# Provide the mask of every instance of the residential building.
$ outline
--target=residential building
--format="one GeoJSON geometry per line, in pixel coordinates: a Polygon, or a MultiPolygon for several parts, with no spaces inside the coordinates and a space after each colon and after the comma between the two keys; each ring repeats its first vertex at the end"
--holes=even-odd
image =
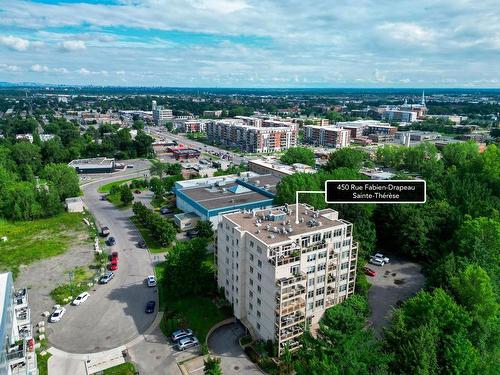
{"type": "Polygon", "coordinates": [[[244,172],[241,176],[233,175],[192,180],[188,181],[177,181],[172,191],[176,194],[176,206],[185,213],[192,213],[198,216],[203,220],[210,220],[215,226],[219,222],[219,214],[247,209],[271,207],[272,206],[276,191],[276,186],[280,178],[270,175],[260,175],[250,172],[244,172]]]}
{"type": "Polygon", "coordinates": [[[382,115],[382,119],[386,121],[393,122],[414,122],[417,120],[418,114],[417,112],[409,110],[391,109],[387,109],[382,115]]]}
{"type": "Polygon", "coordinates": [[[15,290],[11,272],[0,274],[0,337],[2,337],[2,347],[0,351],[0,374],[11,375],[38,375],[37,362],[37,357],[35,351],[35,343],[33,337],[33,329],[31,321],[31,312],[28,303],[28,294],[26,289],[15,290]]]}
{"type": "Polygon", "coordinates": [[[300,337],[306,329],[316,330],[319,322],[326,309],[341,302],[354,293],[358,246],[352,239],[353,227],[350,222],[338,218],[338,211],[327,209],[317,211],[311,206],[298,204],[298,223],[295,219],[297,206],[291,205],[266,209],[223,214],[217,228],[217,241],[216,258],[218,287],[224,289],[225,298],[232,304],[235,317],[243,323],[255,339],[272,340],[278,344],[278,356],[287,346],[291,351],[300,348],[300,337]]]}
{"type": "Polygon", "coordinates": [[[300,172],[305,173],[316,173],[316,170],[308,165],[297,163],[290,165],[285,164],[281,162],[275,157],[267,157],[263,158],[252,159],[248,160],[248,170],[260,174],[270,174],[277,177],[282,177],[296,173],[300,172]]]}
{"type": "Polygon", "coordinates": [[[231,147],[235,147],[243,152],[262,153],[281,151],[287,150],[288,148],[296,146],[298,130],[297,124],[282,121],[261,119],[261,118],[240,116],[234,119],[228,119],[212,121],[207,123],[207,136],[209,140],[221,143],[231,147]]]}
{"type": "Polygon", "coordinates": [[[393,136],[395,135],[397,131],[397,127],[392,126],[388,124],[380,123],[376,123],[378,124],[369,124],[365,126],[364,131],[364,135],[370,135],[374,134],[385,135],[393,136]]]}
{"type": "Polygon", "coordinates": [[[71,161],[68,166],[75,168],[77,173],[109,173],[115,171],[115,159],[111,158],[99,157],[100,158],[80,159],[76,159],[71,161]]]}
{"type": "Polygon", "coordinates": [[[186,121],[181,125],[182,131],[186,133],[190,133],[205,132],[206,130],[206,122],[204,121],[193,120],[191,121],[186,121]]]}
{"type": "Polygon", "coordinates": [[[330,126],[310,125],[305,127],[305,136],[304,140],[305,142],[316,146],[320,146],[336,148],[340,148],[347,147],[350,141],[350,133],[348,130],[334,126],[330,126]]]}
{"type": "Polygon", "coordinates": [[[210,118],[220,118],[222,115],[222,110],[206,110],[204,111],[203,112],[203,117],[210,118]]]}

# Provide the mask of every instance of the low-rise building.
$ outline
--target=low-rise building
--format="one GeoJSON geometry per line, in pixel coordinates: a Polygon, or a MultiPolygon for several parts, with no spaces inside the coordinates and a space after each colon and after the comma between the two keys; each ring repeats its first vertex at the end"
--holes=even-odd
{"type": "Polygon", "coordinates": [[[260,174],[270,174],[274,176],[281,177],[285,177],[285,176],[300,172],[307,173],[316,173],[316,170],[308,165],[297,163],[290,165],[285,164],[281,162],[275,157],[269,157],[265,158],[252,159],[248,160],[248,169],[253,172],[260,174]]]}
{"type": "Polygon", "coordinates": [[[317,210],[307,205],[299,204],[273,208],[223,214],[218,225],[216,257],[218,287],[224,290],[225,298],[231,303],[235,317],[243,323],[254,338],[274,341],[278,346],[278,356],[286,349],[295,350],[300,347],[300,337],[308,328],[315,330],[326,309],[340,303],[354,293],[357,259],[357,245],[352,238],[353,228],[351,223],[339,218],[338,212],[331,209],[317,210]]]}
{"type": "Polygon", "coordinates": [[[390,109],[385,111],[382,115],[382,119],[386,121],[393,122],[413,122],[417,121],[418,113],[415,111],[407,110],[391,109],[390,109]]]}
{"type": "Polygon", "coordinates": [[[74,168],[75,168],[76,172],[85,174],[98,173],[109,173],[115,171],[115,158],[109,158],[101,157],[99,158],[79,159],[73,160],[67,165],[74,168]]]}
{"type": "Polygon", "coordinates": [[[85,207],[83,201],[81,197],[71,197],[65,199],[65,205],[68,212],[72,213],[79,212],[83,212],[85,207]]]}

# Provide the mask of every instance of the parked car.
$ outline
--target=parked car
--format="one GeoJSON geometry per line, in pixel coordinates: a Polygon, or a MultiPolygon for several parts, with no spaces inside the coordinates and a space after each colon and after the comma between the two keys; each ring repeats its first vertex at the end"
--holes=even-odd
{"type": "Polygon", "coordinates": [[[115,252],[112,252],[109,258],[110,258],[110,260],[116,259],[117,261],[118,259],[118,252],[114,251],[115,252]]]}
{"type": "Polygon", "coordinates": [[[156,285],[156,280],[155,276],[151,275],[149,276],[148,276],[146,280],[147,282],[147,286],[150,287],[155,287],[156,285]]]}
{"type": "Polygon", "coordinates": [[[133,191],[135,192],[133,193],[137,194],[141,194],[141,191],[138,189],[137,189],[133,191]]]}
{"type": "Polygon", "coordinates": [[[172,333],[170,339],[171,337],[172,342],[175,342],[183,338],[193,335],[193,331],[190,329],[178,329],[172,333]]]}
{"type": "Polygon", "coordinates": [[[199,235],[199,231],[196,229],[191,229],[186,232],[187,237],[192,238],[197,237],[199,235]]]}
{"type": "Polygon", "coordinates": [[[133,164],[129,164],[125,167],[130,168],[134,168],[134,165],[133,164]]]}
{"type": "Polygon", "coordinates": [[[146,306],[145,312],[148,313],[153,313],[155,309],[156,302],[154,301],[149,301],[146,306]]]}
{"type": "Polygon", "coordinates": [[[106,284],[114,277],[114,273],[108,271],[99,278],[99,283],[102,284],[106,284]]]}
{"type": "Polygon", "coordinates": [[[365,267],[364,270],[365,274],[369,276],[374,277],[376,276],[376,272],[372,269],[368,267],[365,267]]]}
{"type": "Polygon", "coordinates": [[[161,213],[159,214],[163,214],[163,215],[171,213],[171,210],[167,207],[162,207],[159,212],[161,213]]]}
{"type": "Polygon", "coordinates": [[[77,306],[83,303],[88,299],[89,295],[89,293],[88,292],[84,292],[80,294],[76,297],[76,299],[71,303],[76,306],[77,306]]]}
{"type": "Polygon", "coordinates": [[[138,243],[138,247],[141,248],[146,248],[147,246],[145,241],[143,240],[139,240],[138,243]]]}
{"type": "Polygon", "coordinates": [[[389,263],[389,258],[384,256],[384,255],[380,253],[376,253],[373,257],[375,258],[379,258],[383,260],[384,262],[385,263],[389,263]]]}
{"type": "Polygon", "coordinates": [[[100,235],[104,237],[108,236],[110,233],[110,231],[108,227],[107,226],[103,226],[100,231],[100,235]]]}
{"type": "Polygon", "coordinates": [[[197,346],[200,344],[199,343],[198,339],[194,336],[189,336],[179,340],[176,346],[177,346],[178,350],[182,351],[191,347],[197,346]]]}
{"type": "Polygon", "coordinates": [[[66,309],[64,307],[60,307],[56,309],[55,309],[49,318],[49,321],[53,323],[58,322],[60,321],[62,317],[65,313],[66,309]]]}
{"type": "Polygon", "coordinates": [[[113,258],[111,261],[112,262],[108,265],[108,269],[111,271],[114,271],[118,269],[118,262],[117,258],[113,258]]]}
{"type": "Polygon", "coordinates": [[[102,201],[106,201],[106,195],[101,195],[100,200],[102,201]]]}
{"type": "Polygon", "coordinates": [[[371,257],[369,261],[369,263],[379,266],[383,266],[385,263],[382,258],[371,257]]]}
{"type": "Polygon", "coordinates": [[[112,246],[115,245],[116,241],[114,237],[110,236],[106,241],[106,242],[108,246],[112,246]]]}

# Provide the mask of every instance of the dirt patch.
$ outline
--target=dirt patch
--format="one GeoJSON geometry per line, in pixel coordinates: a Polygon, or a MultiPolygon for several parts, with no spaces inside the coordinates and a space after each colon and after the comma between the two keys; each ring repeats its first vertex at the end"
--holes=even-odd
{"type": "Polygon", "coordinates": [[[28,288],[29,303],[31,308],[32,319],[33,325],[44,319],[41,315],[43,311],[51,310],[54,303],[50,296],[50,292],[59,285],[68,282],[68,277],[67,272],[76,267],[86,267],[94,262],[94,257],[93,246],[88,243],[82,243],[71,246],[64,254],[45,259],[30,265],[21,267],[19,276],[15,279],[15,284],[17,288],[26,287],[28,288]]]}

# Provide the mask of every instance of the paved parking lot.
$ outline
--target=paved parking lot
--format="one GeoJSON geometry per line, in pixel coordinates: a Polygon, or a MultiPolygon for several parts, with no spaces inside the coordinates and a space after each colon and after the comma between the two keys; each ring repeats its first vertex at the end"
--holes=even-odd
{"type": "Polygon", "coordinates": [[[370,320],[377,334],[381,334],[384,326],[388,324],[391,315],[392,307],[396,305],[398,301],[402,301],[412,296],[422,289],[425,283],[425,278],[421,271],[421,266],[415,263],[392,257],[390,263],[381,267],[370,264],[366,265],[377,273],[375,277],[371,277],[367,276],[368,282],[372,285],[369,291],[368,299],[372,312],[370,320]]]}
{"type": "Polygon", "coordinates": [[[239,338],[245,334],[245,328],[239,323],[233,323],[231,324],[225,325],[215,330],[209,338],[208,345],[211,352],[216,356],[221,357],[221,365],[223,375],[250,374],[263,374],[255,364],[250,361],[242,349],[239,344],[239,338]]]}

